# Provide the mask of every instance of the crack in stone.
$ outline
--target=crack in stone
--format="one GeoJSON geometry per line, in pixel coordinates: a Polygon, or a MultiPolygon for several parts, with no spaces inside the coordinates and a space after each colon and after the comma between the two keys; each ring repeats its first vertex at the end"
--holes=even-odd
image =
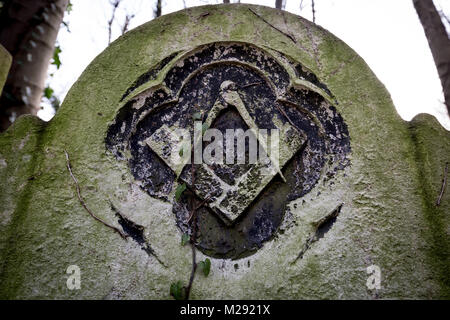
{"type": "Polygon", "coordinates": [[[330,230],[336,221],[337,217],[339,214],[344,203],[339,204],[333,211],[326,216],[320,220],[314,223],[315,227],[315,231],[307,240],[302,249],[297,256],[291,263],[292,264],[296,263],[299,259],[302,259],[307,250],[311,247],[311,245],[319,240],[324,237],[326,233],[330,230]]]}
{"type": "Polygon", "coordinates": [[[135,223],[127,218],[116,208],[111,204],[111,208],[115,213],[118,218],[118,222],[122,227],[123,230],[126,235],[131,237],[136,243],[140,245],[141,249],[145,251],[149,256],[153,256],[162,266],[167,267],[159,258],[150,244],[147,240],[144,235],[144,227],[135,223]]]}
{"type": "Polygon", "coordinates": [[[284,32],[280,29],[270,23],[261,16],[254,11],[250,8],[248,8],[251,12],[264,22],[277,31],[281,33],[295,43],[297,43],[296,39],[290,34],[284,32]]]}
{"type": "Polygon", "coordinates": [[[312,51],[313,49],[314,58],[318,67],[321,72],[323,68],[322,64],[319,59],[319,52],[317,44],[314,40],[314,38],[310,28],[307,24],[306,22],[306,25],[302,19],[300,19],[300,21],[305,28],[309,39],[311,41],[312,51]]]}

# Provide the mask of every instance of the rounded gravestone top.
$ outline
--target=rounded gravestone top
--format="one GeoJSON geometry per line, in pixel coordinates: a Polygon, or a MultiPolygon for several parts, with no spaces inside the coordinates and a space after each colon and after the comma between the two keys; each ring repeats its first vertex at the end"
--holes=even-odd
{"type": "Polygon", "coordinates": [[[431,123],[421,122],[429,131],[423,131],[418,123],[408,127],[396,113],[388,92],[358,55],[351,48],[324,29],[294,14],[261,6],[234,4],[190,8],[157,18],[129,32],[114,42],[89,65],[69,92],[56,116],[47,125],[24,118],[0,138],[0,177],[9,183],[0,185],[0,201],[5,204],[5,223],[0,224],[0,243],[15,244],[6,251],[0,282],[0,297],[117,298],[169,298],[170,285],[180,280],[186,287],[192,268],[191,243],[195,249],[197,262],[211,259],[211,273],[206,277],[196,272],[191,298],[391,298],[440,296],[440,281],[449,275],[432,245],[443,246],[447,192],[439,208],[429,202],[437,187],[427,181],[441,181],[440,154],[429,150],[450,150],[448,135],[431,123]],[[61,279],[69,264],[80,266],[83,290],[67,290],[61,279]],[[367,287],[368,270],[382,270],[382,289],[367,287]],[[30,150],[37,150],[31,161],[30,150]]]}
{"type": "Polygon", "coordinates": [[[350,130],[358,111],[367,123],[373,121],[367,116],[368,104],[386,96],[390,115],[394,112],[386,91],[379,84],[362,60],[344,44],[326,31],[306,20],[286,12],[264,7],[247,5],[194,7],[155,19],[120,38],[94,61],[68,96],[66,105],[84,93],[81,88],[89,88],[86,112],[96,119],[101,112],[101,125],[95,133],[103,140],[99,149],[111,162],[120,165],[127,184],[133,185],[133,192],[120,197],[112,196],[113,209],[110,215],[124,225],[128,223],[144,226],[145,232],[158,234],[150,244],[160,257],[167,254],[166,242],[178,243],[185,233],[204,255],[226,263],[251,258],[256,262],[264,256],[279,255],[289,263],[297,263],[315,242],[330,230],[347,199],[345,186],[350,182],[347,175],[352,163],[353,139],[350,130]],[[262,162],[250,163],[251,141],[253,136],[258,150],[261,144],[260,130],[267,130],[267,141],[273,136],[279,138],[279,159],[272,159],[266,146],[257,155],[269,155],[269,166],[262,162]],[[208,161],[204,159],[218,138],[222,141],[223,161],[208,161]],[[188,148],[177,132],[181,129],[189,133],[188,148]],[[226,163],[228,143],[235,150],[230,163],[226,163]],[[138,205],[131,205],[136,192],[146,200],[138,205]],[[161,219],[173,228],[161,228],[153,222],[161,219]],[[207,136],[210,129],[220,131],[220,138],[207,136]],[[195,135],[196,122],[200,124],[200,145],[195,135]],[[202,158],[197,164],[194,158],[197,146],[202,158]],[[244,163],[238,163],[239,152],[243,153],[244,163]],[[239,140],[239,129],[244,133],[244,140],[239,140]],[[357,95],[367,98],[358,104],[357,95]],[[227,130],[232,130],[236,136],[227,136],[227,130]],[[245,145],[240,150],[238,144],[243,141],[245,145]]]}

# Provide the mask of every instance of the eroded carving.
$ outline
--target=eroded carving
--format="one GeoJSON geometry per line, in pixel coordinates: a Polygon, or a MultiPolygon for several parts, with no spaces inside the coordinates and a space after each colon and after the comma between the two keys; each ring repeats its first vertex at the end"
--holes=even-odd
{"type": "MultiPolygon", "coordinates": [[[[208,255],[224,258],[239,258],[253,253],[266,241],[274,236],[282,221],[288,202],[303,196],[312,190],[320,179],[332,179],[336,172],[349,164],[347,156],[350,151],[350,141],[345,123],[331,103],[333,97],[328,88],[303,66],[276,52],[272,53],[249,44],[235,43],[216,43],[200,47],[190,52],[173,55],[157,66],[157,72],[150,70],[146,79],[155,83],[141,90],[135,85],[124,94],[124,104],[107,134],[106,146],[119,159],[126,159],[135,178],[149,195],[171,202],[178,227],[184,232],[191,233],[191,225],[186,222],[189,212],[189,200],[193,197],[206,204],[198,209],[196,221],[198,248],[208,255]],[[175,165],[168,160],[173,150],[168,133],[178,128],[185,128],[194,136],[194,114],[201,113],[203,123],[222,132],[226,146],[226,129],[278,129],[280,138],[279,162],[272,174],[262,174],[263,170],[274,163],[236,164],[195,164],[195,171],[190,163],[175,165]],[[173,190],[178,183],[185,183],[188,187],[177,202],[173,197],[173,190]]],[[[244,151],[248,154],[248,144],[244,151]]]]}

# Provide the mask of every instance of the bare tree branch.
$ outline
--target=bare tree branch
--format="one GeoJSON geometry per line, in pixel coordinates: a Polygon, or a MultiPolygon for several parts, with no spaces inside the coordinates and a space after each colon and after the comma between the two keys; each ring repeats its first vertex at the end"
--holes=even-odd
{"type": "Polygon", "coordinates": [[[413,0],[413,3],[425,32],[432,55],[434,59],[441,82],[444,94],[445,102],[449,114],[450,116],[450,40],[440,16],[434,5],[432,0],[413,0]]]}
{"type": "Polygon", "coordinates": [[[122,0],[115,0],[111,2],[111,4],[113,7],[111,19],[108,22],[108,46],[111,42],[112,32],[112,24],[115,18],[115,14],[118,7],[121,1],[122,0]]]}
{"type": "Polygon", "coordinates": [[[275,8],[276,8],[281,10],[282,8],[282,2],[284,1],[280,0],[276,0],[275,3],[275,8]]]}
{"type": "Polygon", "coordinates": [[[69,156],[67,151],[65,149],[64,151],[66,158],[66,165],[69,173],[71,177],[75,184],[78,199],[83,208],[88,212],[90,216],[107,227],[118,233],[124,240],[128,237],[122,231],[115,227],[109,224],[94,214],[87,206],[81,194],[81,190],[78,181],[74,175],[72,169],[69,156]]]}
{"type": "Polygon", "coordinates": [[[303,0],[300,0],[300,6],[299,4],[300,13],[305,7],[303,0]]]}
{"type": "Polygon", "coordinates": [[[276,0],[275,2],[275,6],[276,8],[281,10],[285,10],[286,0],[276,0]]]}
{"type": "Polygon", "coordinates": [[[131,21],[135,16],[134,14],[128,15],[128,13],[125,17],[124,26],[123,24],[122,31],[122,35],[126,33],[128,30],[129,24],[131,21]]]}
{"type": "Polygon", "coordinates": [[[314,0],[311,0],[312,2],[311,1],[312,9],[313,23],[315,23],[315,4],[314,0]]]}
{"type": "Polygon", "coordinates": [[[157,0],[156,3],[156,5],[154,11],[154,17],[156,18],[161,16],[162,12],[162,0],[157,0]]]}

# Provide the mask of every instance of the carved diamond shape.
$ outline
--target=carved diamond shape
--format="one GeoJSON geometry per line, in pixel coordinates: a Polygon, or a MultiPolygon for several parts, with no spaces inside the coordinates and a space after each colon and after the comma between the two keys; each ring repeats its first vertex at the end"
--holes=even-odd
{"type": "MultiPolygon", "coordinates": [[[[306,140],[305,135],[287,122],[274,121],[279,123],[279,146],[271,144],[271,148],[279,148],[279,158],[275,159],[276,152],[266,152],[270,160],[266,163],[257,162],[247,171],[239,177],[233,185],[227,183],[217,175],[211,167],[204,163],[196,168],[196,174],[195,188],[192,184],[191,170],[183,170],[190,158],[190,154],[179,161],[173,161],[173,153],[181,148],[176,144],[181,138],[164,125],[145,141],[151,149],[194,191],[202,200],[206,200],[208,206],[228,225],[232,224],[247,208],[274,177],[278,174],[284,179],[281,172],[283,167],[302,147],[306,140]]],[[[260,138],[257,132],[259,128],[255,124],[233,83],[228,80],[221,84],[221,92],[205,121],[206,125],[210,126],[220,112],[231,106],[235,107],[255,137],[260,138]]],[[[194,144],[201,143],[201,135],[194,144]]]]}

